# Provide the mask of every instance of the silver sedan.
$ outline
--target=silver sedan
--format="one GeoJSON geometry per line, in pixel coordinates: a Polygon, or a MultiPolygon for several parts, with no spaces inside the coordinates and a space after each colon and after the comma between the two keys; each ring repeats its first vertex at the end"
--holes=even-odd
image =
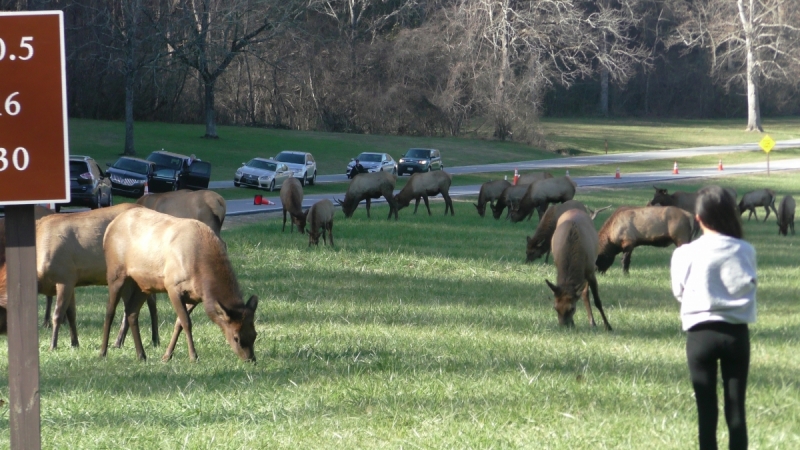
{"type": "Polygon", "coordinates": [[[243,186],[253,187],[261,189],[266,189],[270,191],[280,188],[285,181],[293,176],[293,172],[288,167],[285,163],[263,158],[253,158],[248,163],[244,164],[236,171],[234,179],[234,186],[238,187],[243,186]]]}
{"type": "Polygon", "coordinates": [[[394,159],[387,153],[364,152],[353,158],[347,166],[345,173],[349,175],[352,168],[355,164],[356,159],[368,172],[376,172],[381,171],[388,172],[393,174],[397,174],[397,165],[394,159]]]}

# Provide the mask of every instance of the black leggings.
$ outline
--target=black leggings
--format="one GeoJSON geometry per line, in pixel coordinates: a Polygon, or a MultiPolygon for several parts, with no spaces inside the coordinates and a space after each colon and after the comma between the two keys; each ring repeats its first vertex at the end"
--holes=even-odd
{"type": "Polygon", "coordinates": [[[717,361],[720,361],[724,393],[724,409],[726,422],[729,430],[729,449],[747,449],[748,443],[745,414],[745,397],[750,358],[749,330],[746,324],[732,324],[725,322],[706,322],[694,326],[688,332],[686,350],[688,365],[697,403],[699,432],[699,446],[700,450],[717,449],[716,434],[718,418],[718,406],[716,385],[717,379],[717,361]]]}

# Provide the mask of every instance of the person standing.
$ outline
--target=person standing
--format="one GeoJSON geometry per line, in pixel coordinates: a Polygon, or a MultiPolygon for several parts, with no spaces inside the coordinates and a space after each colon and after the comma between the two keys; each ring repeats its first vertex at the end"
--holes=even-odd
{"type": "Polygon", "coordinates": [[[753,247],[743,239],[742,225],[736,210],[735,199],[719,186],[709,186],[699,190],[696,205],[696,219],[704,234],[699,239],[675,249],[671,262],[672,292],[681,304],[680,313],[683,330],[687,332],[686,353],[689,371],[695,394],[698,415],[699,449],[717,449],[716,433],[718,418],[718,406],[716,385],[718,361],[722,376],[724,396],[724,413],[729,432],[729,449],[746,449],[748,445],[745,408],[746,389],[750,360],[749,324],[756,321],[756,253],[753,247]]]}

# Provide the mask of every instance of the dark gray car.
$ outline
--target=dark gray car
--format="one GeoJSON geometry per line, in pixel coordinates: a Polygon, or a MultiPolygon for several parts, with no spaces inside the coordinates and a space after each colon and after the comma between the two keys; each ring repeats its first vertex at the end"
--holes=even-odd
{"type": "Polygon", "coordinates": [[[406,173],[412,174],[418,172],[426,172],[434,170],[441,170],[445,167],[442,162],[440,152],[436,149],[411,148],[398,161],[397,174],[402,175],[406,173]]]}

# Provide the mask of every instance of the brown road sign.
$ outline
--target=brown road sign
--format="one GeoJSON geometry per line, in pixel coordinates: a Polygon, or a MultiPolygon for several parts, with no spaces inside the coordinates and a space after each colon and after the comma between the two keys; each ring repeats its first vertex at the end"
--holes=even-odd
{"type": "Polygon", "coordinates": [[[59,11],[45,12],[0,13],[0,205],[66,202],[70,199],[69,178],[65,67],[62,15],[59,11]]]}

